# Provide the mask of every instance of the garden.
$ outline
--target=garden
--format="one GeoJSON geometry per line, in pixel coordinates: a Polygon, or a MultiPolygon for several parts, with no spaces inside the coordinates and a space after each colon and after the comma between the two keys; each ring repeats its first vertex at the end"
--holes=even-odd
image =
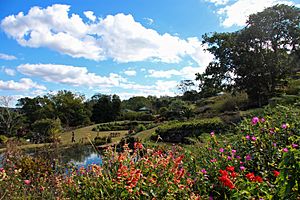
{"type": "Polygon", "coordinates": [[[160,143],[147,142],[145,143],[135,142],[132,150],[125,144],[120,152],[110,147],[102,153],[102,165],[90,165],[86,168],[60,164],[54,160],[46,160],[40,157],[34,157],[24,154],[13,145],[8,144],[0,170],[0,199],[7,199],[132,199],[266,199],[299,199],[300,156],[299,149],[300,121],[299,123],[300,109],[290,106],[277,106],[273,108],[267,106],[263,112],[250,118],[245,118],[236,128],[235,132],[227,133],[216,132],[212,129],[204,143],[197,143],[193,145],[164,145],[160,143]]]}

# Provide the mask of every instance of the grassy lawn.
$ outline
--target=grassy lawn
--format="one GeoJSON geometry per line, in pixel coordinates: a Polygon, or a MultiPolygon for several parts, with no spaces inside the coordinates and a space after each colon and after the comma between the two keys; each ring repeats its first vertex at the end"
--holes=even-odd
{"type": "Polygon", "coordinates": [[[154,127],[154,128],[143,131],[140,132],[133,136],[137,138],[138,138],[142,141],[144,141],[149,140],[152,134],[153,133],[154,133],[157,128],[158,127],[154,127]]]}
{"type": "Polygon", "coordinates": [[[128,131],[127,130],[115,131],[102,131],[98,132],[94,131],[91,130],[99,124],[95,124],[97,125],[93,125],[81,128],[66,132],[60,134],[62,144],[72,144],[72,132],[74,132],[75,137],[75,141],[76,143],[80,142],[87,143],[89,142],[89,138],[92,142],[96,136],[101,136],[99,137],[108,136],[112,133],[115,132],[119,132],[121,136],[112,138],[112,142],[117,142],[121,140],[121,138],[125,136],[125,135],[128,131]]]}
{"type": "MultiPolygon", "coordinates": [[[[112,143],[119,142],[128,132],[127,130],[113,131],[101,131],[97,132],[91,130],[99,124],[89,126],[85,127],[76,129],[72,131],[70,131],[64,132],[59,134],[61,141],[61,146],[69,146],[76,143],[90,143],[88,140],[93,141],[96,136],[100,136],[101,137],[110,135],[110,133],[114,133],[117,132],[121,134],[119,135],[121,136],[112,138],[112,143]],[[75,138],[75,143],[72,143],[72,132],[74,132],[75,138]]],[[[149,140],[149,139],[151,135],[155,131],[157,127],[137,133],[134,137],[138,137],[139,138],[143,141],[149,140]]],[[[26,144],[19,146],[22,149],[31,149],[44,147],[48,145],[50,145],[50,143],[43,143],[41,144],[26,144]]],[[[0,149],[0,153],[5,151],[5,148],[0,149]]]]}

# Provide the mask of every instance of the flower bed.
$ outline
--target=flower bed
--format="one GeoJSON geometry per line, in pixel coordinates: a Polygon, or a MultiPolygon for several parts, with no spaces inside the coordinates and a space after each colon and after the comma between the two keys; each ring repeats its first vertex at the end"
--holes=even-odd
{"type": "Polygon", "coordinates": [[[136,142],[132,151],[125,144],[123,152],[119,153],[110,148],[103,154],[103,166],[92,165],[85,169],[68,168],[68,174],[60,173],[57,167],[50,163],[44,163],[36,158],[27,158],[26,165],[21,161],[23,156],[9,151],[5,158],[4,167],[0,169],[0,198],[13,199],[19,197],[35,199],[140,199],[263,199],[299,199],[300,155],[299,151],[300,113],[298,109],[286,107],[279,107],[267,110],[263,116],[256,116],[251,119],[244,120],[238,127],[238,133],[222,142],[218,140],[218,136],[211,132],[211,136],[204,147],[193,146],[192,151],[178,146],[167,148],[160,147],[150,148],[136,142]],[[36,165],[43,166],[42,168],[35,168],[36,165]],[[56,170],[51,171],[54,166],[56,170]]]}

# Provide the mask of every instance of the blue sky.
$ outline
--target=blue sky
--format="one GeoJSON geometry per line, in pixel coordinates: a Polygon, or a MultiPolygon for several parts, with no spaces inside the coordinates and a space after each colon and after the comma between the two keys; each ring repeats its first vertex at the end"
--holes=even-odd
{"type": "Polygon", "coordinates": [[[112,94],[116,93],[123,99],[139,95],[147,96],[152,95],[158,96],[165,95],[173,96],[178,94],[176,86],[180,80],[189,79],[195,79],[195,73],[204,71],[206,66],[214,58],[205,49],[201,42],[201,36],[206,33],[215,32],[229,32],[237,30],[244,26],[248,15],[261,11],[266,7],[281,3],[299,6],[300,0],[155,0],[98,0],[38,1],[0,0],[0,95],[11,96],[18,98],[26,96],[31,97],[65,89],[84,94],[87,98],[96,93],[112,94]]]}

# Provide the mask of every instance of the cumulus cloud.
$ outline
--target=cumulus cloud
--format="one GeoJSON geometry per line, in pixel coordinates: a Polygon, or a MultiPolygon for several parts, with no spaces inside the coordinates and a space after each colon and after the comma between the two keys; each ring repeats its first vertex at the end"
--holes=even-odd
{"type": "Polygon", "coordinates": [[[197,67],[187,66],[179,70],[174,69],[168,70],[152,70],[154,69],[148,70],[149,75],[148,75],[149,77],[160,78],[170,78],[173,76],[180,76],[185,79],[193,79],[197,78],[195,76],[196,73],[203,73],[205,69],[205,67],[197,67]]]}
{"type": "Polygon", "coordinates": [[[66,65],[46,64],[22,64],[17,67],[18,71],[25,75],[39,77],[43,79],[48,82],[60,83],[75,86],[86,86],[91,87],[104,86],[109,87],[114,86],[118,86],[121,82],[125,82],[127,81],[118,74],[110,73],[109,76],[100,76],[93,73],[88,72],[87,68],[83,67],[78,67],[66,65]]]}
{"type": "Polygon", "coordinates": [[[21,91],[33,89],[44,90],[46,90],[46,87],[42,85],[40,85],[28,78],[23,78],[18,82],[16,82],[13,80],[6,81],[0,80],[0,90],[17,90],[21,91]]]}
{"type": "Polygon", "coordinates": [[[224,5],[228,3],[230,1],[228,0],[206,0],[206,2],[209,2],[214,4],[218,6],[219,5],[224,5]]]}
{"type": "Polygon", "coordinates": [[[90,11],[85,11],[84,14],[87,18],[93,22],[96,20],[96,15],[95,17],[94,12],[90,11]]]}
{"type": "Polygon", "coordinates": [[[148,29],[134,19],[132,15],[127,15],[120,13],[113,15],[109,15],[102,19],[97,19],[92,11],[87,11],[83,13],[90,20],[86,23],[78,14],[70,13],[70,5],[55,4],[46,8],[32,7],[26,15],[22,11],[16,15],[11,15],[4,18],[1,22],[1,26],[5,33],[16,40],[20,45],[35,48],[42,47],[46,47],[61,53],[69,55],[76,58],[80,57],[97,61],[109,59],[119,62],[146,61],[145,60],[159,61],[169,63],[177,63],[185,56],[191,56],[199,62],[203,62],[198,59],[204,59],[196,52],[203,50],[197,41],[195,46],[195,39],[181,39],[177,36],[171,35],[167,33],[161,34],[153,29],[148,29]]]}
{"type": "MultiPolygon", "coordinates": [[[[236,0],[231,4],[225,1],[223,3],[227,5],[219,9],[217,12],[221,17],[221,24],[225,27],[230,27],[235,25],[239,26],[243,26],[246,25],[246,22],[249,16],[250,15],[259,12],[263,11],[265,8],[273,6],[277,4],[281,4],[294,5],[293,1],[287,0],[236,0]]],[[[217,3],[223,1],[221,0],[208,0],[211,2],[215,3],[217,5],[221,5],[217,3]]]]}
{"type": "Polygon", "coordinates": [[[134,92],[126,92],[120,93],[120,96],[124,96],[122,97],[124,98],[132,96],[146,96],[150,95],[157,96],[176,96],[175,91],[177,87],[177,82],[175,81],[168,81],[158,80],[152,85],[143,85],[135,83],[122,83],[121,82],[120,87],[124,89],[134,90],[134,92]]]}
{"type": "Polygon", "coordinates": [[[127,70],[123,72],[125,73],[123,74],[126,74],[128,76],[136,76],[136,73],[138,73],[134,70],[127,70]]]}
{"type": "Polygon", "coordinates": [[[6,54],[0,53],[0,59],[7,60],[13,60],[17,59],[15,56],[6,54]]]}
{"type": "Polygon", "coordinates": [[[16,72],[14,69],[8,68],[4,68],[3,70],[5,74],[9,75],[10,76],[15,76],[16,72]]]}

